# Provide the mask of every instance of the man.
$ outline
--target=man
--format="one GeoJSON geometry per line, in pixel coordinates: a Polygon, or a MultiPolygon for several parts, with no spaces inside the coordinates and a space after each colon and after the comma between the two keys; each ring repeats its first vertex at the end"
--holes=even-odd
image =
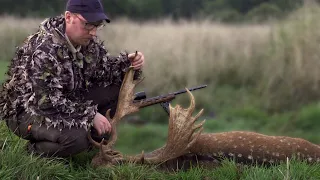
{"type": "Polygon", "coordinates": [[[144,55],[140,52],[128,54],[122,53],[117,57],[110,56],[102,43],[96,37],[97,30],[111,21],[105,14],[100,0],[68,0],[65,14],[53,18],[49,18],[42,22],[37,32],[29,37],[17,51],[12,61],[7,74],[9,78],[3,85],[0,98],[1,119],[5,120],[9,128],[17,135],[25,139],[29,140],[28,151],[44,156],[66,157],[83,151],[91,147],[86,134],[92,128],[92,136],[99,140],[105,134],[111,133],[111,125],[104,115],[110,107],[111,115],[114,113],[121,83],[127,68],[132,65],[136,70],[135,78],[141,78],[141,69],[144,64],[144,55]]]}

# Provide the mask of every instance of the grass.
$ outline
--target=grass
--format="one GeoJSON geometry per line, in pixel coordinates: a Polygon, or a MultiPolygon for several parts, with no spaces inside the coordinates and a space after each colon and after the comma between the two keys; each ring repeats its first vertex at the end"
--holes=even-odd
{"type": "MultiPolygon", "coordinates": [[[[237,166],[233,161],[225,160],[220,167],[210,170],[202,169],[198,167],[194,167],[187,171],[181,171],[170,173],[159,171],[152,167],[148,167],[139,165],[129,164],[114,167],[102,168],[93,168],[90,164],[90,160],[96,151],[87,153],[85,152],[67,159],[45,159],[32,155],[27,154],[24,148],[25,141],[17,138],[5,129],[5,125],[1,122],[1,139],[6,138],[6,143],[3,143],[0,153],[0,175],[1,179],[53,179],[173,179],[206,179],[210,180],[221,179],[226,179],[230,180],[235,179],[285,179],[288,175],[292,179],[302,180],[305,179],[320,179],[320,164],[311,165],[293,160],[289,160],[289,170],[286,163],[275,166],[268,167],[254,166],[237,166]]],[[[151,125],[141,128],[126,124],[121,126],[119,132],[120,136],[117,145],[117,149],[128,154],[132,154],[141,152],[141,150],[154,149],[164,142],[166,134],[166,125],[151,125]],[[154,142],[158,142],[158,144],[149,144],[148,136],[154,142]],[[138,137],[146,137],[140,139],[138,137]]]]}

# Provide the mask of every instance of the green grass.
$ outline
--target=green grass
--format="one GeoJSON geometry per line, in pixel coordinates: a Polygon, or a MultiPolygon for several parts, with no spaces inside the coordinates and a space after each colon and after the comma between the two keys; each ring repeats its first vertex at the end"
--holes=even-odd
{"type": "MultiPolygon", "coordinates": [[[[66,159],[42,158],[33,155],[27,154],[24,149],[25,141],[17,138],[8,131],[3,123],[1,123],[1,140],[7,140],[1,145],[0,156],[0,175],[1,179],[28,179],[32,180],[37,178],[42,179],[103,179],[164,179],[181,180],[198,179],[219,180],[224,179],[228,180],[237,179],[262,179],[264,180],[285,179],[288,170],[290,179],[303,180],[320,179],[320,164],[314,165],[309,165],[303,162],[291,160],[288,169],[285,163],[275,166],[268,167],[250,166],[237,166],[233,161],[225,160],[220,167],[210,170],[202,169],[198,167],[194,167],[187,171],[180,171],[170,173],[158,170],[153,167],[129,164],[113,167],[109,167],[93,168],[90,164],[90,160],[97,151],[85,152],[66,159]]],[[[125,153],[132,154],[141,152],[141,150],[153,150],[164,144],[167,131],[165,125],[147,125],[143,127],[138,127],[126,124],[122,124],[119,130],[119,140],[115,148],[125,153]]]]}
{"type": "Polygon", "coordinates": [[[6,78],[5,74],[8,68],[9,64],[9,62],[7,61],[0,61],[0,81],[1,85],[2,83],[5,79],[6,78]]]}

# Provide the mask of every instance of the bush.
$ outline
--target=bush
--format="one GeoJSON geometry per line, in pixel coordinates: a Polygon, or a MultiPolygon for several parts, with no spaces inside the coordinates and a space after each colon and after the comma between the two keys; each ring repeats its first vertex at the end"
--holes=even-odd
{"type": "Polygon", "coordinates": [[[247,19],[254,22],[262,22],[267,20],[279,18],[282,14],[282,12],[280,9],[280,8],[273,4],[269,3],[263,3],[258,6],[252,9],[247,13],[246,18],[247,19]]]}

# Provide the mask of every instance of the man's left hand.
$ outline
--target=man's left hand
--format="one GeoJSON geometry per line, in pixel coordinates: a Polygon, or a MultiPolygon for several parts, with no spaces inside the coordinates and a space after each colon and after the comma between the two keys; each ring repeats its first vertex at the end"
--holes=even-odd
{"type": "Polygon", "coordinates": [[[128,55],[128,57],[131,62],[131,63],[135,70],[137,70],[142,69],[142,68],[144,64],[144,57],[143,53],[139,52],[135,53],[132,53],[128,55]]]}

